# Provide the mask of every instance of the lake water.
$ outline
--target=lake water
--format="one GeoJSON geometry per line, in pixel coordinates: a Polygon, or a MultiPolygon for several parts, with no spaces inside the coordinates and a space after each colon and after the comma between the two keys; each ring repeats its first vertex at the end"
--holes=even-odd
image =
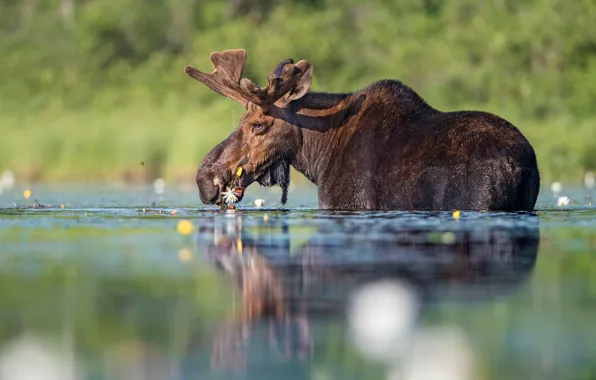
{"type": "Polygon", "coordinates": [[[279,208],[279,191],[251,188],[235,213],[202,208],[195,189],[166,188],[162,196],[155,195],[151,187],[36,187],[28,200],[19,188],[0,196],[0,379],[373,379],[592,379],[596,377],[596,212],[585,190],[563,191],[573,202],[561,208],[552,193],[540,194],[538,215],[465,212],[456,220],[451,213],[368,212],[358,213],[318,211],[312,187],[293,189],[286,209],[279,208]],[[252,208],[254,197],[266,198],[265,209],[252,208]],[[186,219],[192,223],[192,233],[185,235],[184,230],[186,219]],[[50,207],[30,208],[35,201],[50,207]]]}

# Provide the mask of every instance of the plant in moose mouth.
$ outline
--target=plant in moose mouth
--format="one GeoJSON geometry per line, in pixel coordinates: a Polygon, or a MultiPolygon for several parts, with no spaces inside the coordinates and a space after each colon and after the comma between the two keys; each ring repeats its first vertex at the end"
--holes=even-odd
{"type": "Polygon", "coordinates": [[[232,190],[228,187],[226,187],[226,191],[222,193],[224,202],[228,204],[232,203],[232,204],[237,202],[238,201],[238,197],[236,195],[233,190],[232,190]]]}
{"type": "MultiPolygon", "coordinates": [[[[231,205],[235,204],[243,196],[244,188],[240,186],[236,185],[231,190],[229,186],[226,186],[226,191],[222,192],[222,199],[223,201],[221,205],[222,209],[224,208],[226,204],[231,205]]],[[[242,167],[238,167],[235,172],[236,177],[234,181],[237,182],[241,176],[243,172],[242,167]]]]}

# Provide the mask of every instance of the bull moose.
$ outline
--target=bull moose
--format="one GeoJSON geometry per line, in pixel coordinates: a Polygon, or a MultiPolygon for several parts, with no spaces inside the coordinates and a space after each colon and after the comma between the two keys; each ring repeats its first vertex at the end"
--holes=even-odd
{"type": "Polygon", "coordinates": [[[246,59],[245,49],[235,49],[212,53],[210,57],[215,69],[212,73],[204,73],[191,66],[184,67],[186,73],[216,92],[243,104],[246,110],[233,133],[209,152],[199,167],[196,178],[201,201],[206,204],[224,204],[222,193],[226,187],[233,187],[240,201],[246,188],[255,181],[264,186],[279,185],[282,189],[282,204],[286,203],[291,165],[317,186],[320,208],[338,210],[454,210],[532,211],[538,196],[540,181],[535,152],[530,143],[516,127],[501,117],[482,111],[442,112],[432,107],[410,87],[397,80],[381,80],[353,93],[309,92],[314,67],[304,59],[296,63],[291,59],[284,60],[269,74],[267,87],[259,87],[242,75],[246,59]]]}

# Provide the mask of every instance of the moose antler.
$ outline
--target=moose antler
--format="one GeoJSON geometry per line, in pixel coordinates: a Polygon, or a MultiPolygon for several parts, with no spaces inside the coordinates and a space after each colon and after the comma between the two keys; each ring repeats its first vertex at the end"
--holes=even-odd
{"type": "MultiPolygon", "coordinates": [[[[235,49],[212,53],[210,57],[215,69],[212,73],[204,73],[193,67],[187,65],[184,70],[188,75],[204,84],[216,92],[227,97],[235,100],[247,107],[249,102],[258,106],[266,112],[270,107],[281,99],[287,94],[291,94],[298,91],[308,90],[311,81],[312,67],[308,62],[303,60],[294,65],[292,58],[281,62],[267,78],[268,84],[262,89],[247,78],[241,78],[246,60],[246,52],[242,49],[235,49]]],[[[277,104],[284,107],[288,101],[284,99],[277,104]]]]}

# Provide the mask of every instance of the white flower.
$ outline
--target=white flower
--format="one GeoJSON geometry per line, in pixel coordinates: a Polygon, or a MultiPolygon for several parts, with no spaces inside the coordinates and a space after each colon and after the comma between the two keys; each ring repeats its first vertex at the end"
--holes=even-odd
{"type": "Polygon", "coordinates": [[[165,187],[165,180],[161,178],[158,178],[153,181],[154,192],[159,195],[164,193],[165,187]]]}
{"type": "Polygon", "coordinates": [[[226,187],[226,191],[222,193],[224,202],[229,203],[234,203],[238,201],[238,199],[232,190],[228,187],[226,187]]]}
{"type": "Polygon", "coordinates": [[[556,194],[560,192],[561,192],[562,188],[562,184],[559,182],[553,182],[551,185],[551,191],[556,194]]]}
{"type": "Polygon", "coordinates": [[[264,200],[262,199],[256,199],[254,202],[256,207],[263,207],[264,205],[264,200]]]}
{"type": "Polygon", "coordinates": [[[385,361],[393,361],[398,353],[403,349],[407,347],[406,343],[415,325],[418,312],[418,297],[411,287],[404,282],[381,280],[380,281],[365,285],[357,289],[350,296],[350,301],[348,311],[348,317],[350,337],[361,353],[374,360],[385,361]]]}
{"type": "Polygon", "coordinates": [[[1,189],[11,190],[15,183],[15,177],[13,172],[9,170],[5,170],[0,177],[0,189],[1,189]]]}
{"type": "Polygon", "coordinates": [[[586,188],[591,189],[595,187],[596,183],[596,178],[594,172],[590,171],[589,171],[585,173],[584,181],[586,188]]]}
{"type": "Polygon", "coordinates": [[[570,200],[568,197],[564,196],[558,198],[557,203],[558,206],[565,206],[569,204],[570,200]]]}

